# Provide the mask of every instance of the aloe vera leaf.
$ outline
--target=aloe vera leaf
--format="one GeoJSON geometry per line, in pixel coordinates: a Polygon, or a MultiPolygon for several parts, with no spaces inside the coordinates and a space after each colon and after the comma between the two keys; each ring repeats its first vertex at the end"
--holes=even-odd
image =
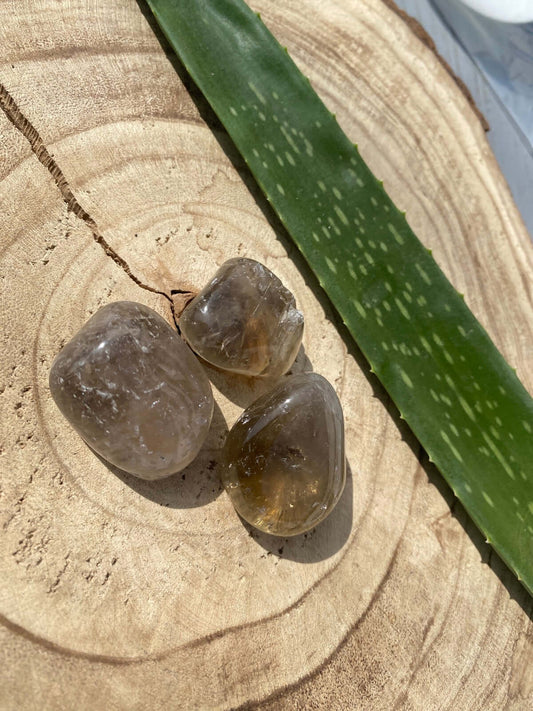
{"type": "Polygon", "coordinates": [[[402,415],[489,542],[533,595],[533,400],[427,250],[422,245],[376,179],[302,73],[253,11],[242,0],[148,0],[157,20],[173,48],[218,115],[269,200],[402,415]]]}

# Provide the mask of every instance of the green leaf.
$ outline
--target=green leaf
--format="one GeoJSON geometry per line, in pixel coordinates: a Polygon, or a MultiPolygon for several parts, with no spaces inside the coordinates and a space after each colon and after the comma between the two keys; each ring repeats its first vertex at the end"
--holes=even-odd
{"type": "Polygon", "coordinates": [[[261,21],[242,0],[148,0],[152,10],[175,51],[220,118],[270,202],[298,246],[354,338],[401,413],[486,538],[529,590],[533,593],[533,401],[463,301],[399,212],[308,82],[261,21]]]}

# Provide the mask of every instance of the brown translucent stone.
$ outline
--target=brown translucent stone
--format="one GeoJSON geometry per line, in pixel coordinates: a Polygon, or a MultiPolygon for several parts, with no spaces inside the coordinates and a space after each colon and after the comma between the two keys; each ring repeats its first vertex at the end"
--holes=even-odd
{"type": "Polygon", "coordinates": [[[57,406],[70,423],[94,450],[112,464],[143,479],[159,479],[181,470],[194,459],[208,433],[213,410],[213,398],[210,384],[200,364],[180,337],[159,314],[142,304],[122,301],[109,304],[97,311],[56,357],[50,372],[50,389],[57,406]]]}
{"type": "Polygon", "coordinates": [[[313,373],[288,376],[276,387],[246,409],[230,431],[225,445],[223,483],[238,513],[252,525],[267,533],[283,536],[295,535],[313,528],[329,514],[341,495],[345,482],[344,426],[341,405],[333,388],[322,376],[313,373]]]}
{"type": "Polygon", "coordinates": [[[296,309],[294,296],[271,271],[257,261],[244,258],[235,258],[224,263],[211,281],[185,309],[180,319],[180,328],[189,345],[201,358],[219,368],[250,376],[277,376],[286,372],[292,364],[297,354],[303,334],[303,314],[296,309]]]}

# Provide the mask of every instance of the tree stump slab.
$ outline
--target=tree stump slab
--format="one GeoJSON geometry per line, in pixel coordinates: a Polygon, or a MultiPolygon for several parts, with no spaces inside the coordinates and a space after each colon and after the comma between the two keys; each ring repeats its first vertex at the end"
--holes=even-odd
{"type": "MultiPolygon", "coordinates": [[[[0,273],[2,289],[0,560],[0,706],[4,709],[309,709],[524,710],[533,708],[533,635],[531,599],[487,545],[401,420],[258,190],[228,138],[163,41],[142,1],[122,0],[104,4],[91,0],[1,0],[0,101],[0,273]],[[259,259],[293,291],[306,319],[305,343],[294,370],[311,367],[335,385],[345,412],[349,474],[346,490],[335,512],[312,533],[286,540],[263,535],[242,524],[219,483],[220,451],[230,425],[267,385],[209,371],[217,402],[212,430],[197,460],[182,473],[161,482],[144,482],[105,466],[73,432],[52,402],[47,383],[52,358],[99,306],[121,298],[144,302],[172,321],[190,295],[200,289],[223,261],[238,255],[259,259]]],[[[390,194],[528,388],[533,392],[533,256],[529,238],[487,143],[479,116],[439,59],[389,3],[381,0],[253,0],[252,4],[305,73],[390,194]]]]}

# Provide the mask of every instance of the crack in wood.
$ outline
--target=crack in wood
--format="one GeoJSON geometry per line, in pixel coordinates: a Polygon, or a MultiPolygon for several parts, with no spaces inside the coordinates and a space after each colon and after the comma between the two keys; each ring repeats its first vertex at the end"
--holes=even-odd
{"type": "Polygon", "coordinates": [[[162,296],[168,300],[175,322],[176,318],[173,300],[170,295],[141,281],[132,271],[125,259],[119,255],[103,236],[96,222],[81,205],[72,190],[61,168],[47,149],[37,130],[29,120],[22,112],[13,98],[4,85],[0,82],[0,106],[7,118],[28,142],[32,151],[39,161],[51,175],[69,211],[85,223],[91,231],[94,241],[101,246],[107,256],[111,258],[127,275],[136,285],[145,290],[162,296]]]}

